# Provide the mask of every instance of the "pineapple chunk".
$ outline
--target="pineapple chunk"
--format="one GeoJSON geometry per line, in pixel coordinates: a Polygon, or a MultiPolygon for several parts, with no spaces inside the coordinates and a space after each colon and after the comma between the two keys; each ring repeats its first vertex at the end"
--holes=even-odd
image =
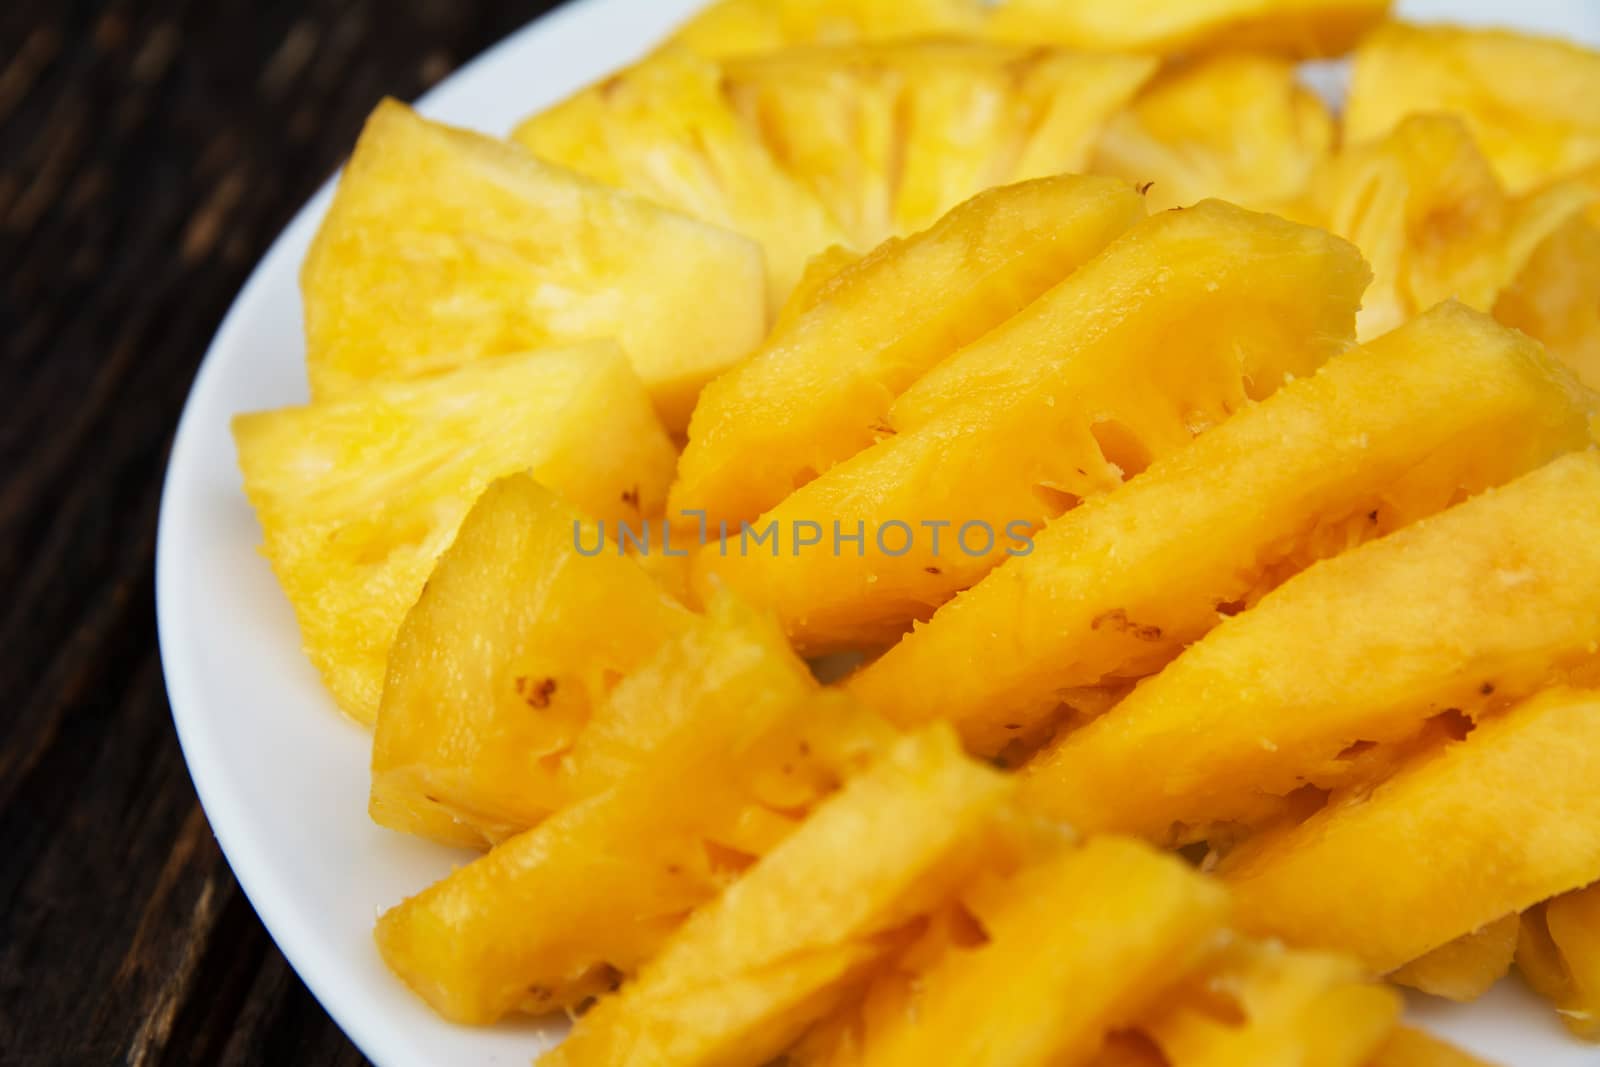
{"type": "Polygon", "coordinates": [[[1253,207],[1273,205],[1301,193],[1313,169],[1330,152],[1335,138],[1333,119],[1320,99],[1298,84],[1292,62],[1264,55],[1226,54],[1171,72],[1147,90],[1129,109],[1110,121],[1098,144],[1092,170],[1152,184],[1146,195],[1151,211],[1189,205],[1210,196],[1253,207]]]}
{"type": "Polygon", "coordinates": [[[811,257],[794,289],[778,312],[768,339],[769,345],[774,336],[785,332],[819,304],[834,293],[836,282],[847,269],[860,261],[864,256],[841,245],[835,245],[811,257]]]}
{"type": "Polygon", "coordinates": [[[1106,122],[1154,72],[1153,59],[987,45],[967,39],[792,50],[729,64],[730,90],[754,128],[759,130],[778,159],[826,203],[860,247],[872,247],[888,237],[923,230],[961,202],[986,189],[1026,179],[1086,170],[1095,138],[1106,122]]]}
{"type": "Polygon", "coordinates": [[[1247,930],[1353,954],[1375,973],[1386,972],[1508,914],[1600,878],[1600,710],[1600,692],[1554,689],[1482,723],[1463,741],[1447,741],[1370,791],[1338,798],[1303,824],[1255,837],[1224,859],[1218,873],[1234,892],[1238,921],[1247,930]]]}
{"type": "MultiPolygon", "coordinates": [[[[523,122],[512,137],[542,158],[755,239],[764,248],[769,272],[767,298],[770,310],[779,307],[798,281],[810,256],[831,245],[846,243],[847,237],[822,202],[781,168],[753,130],[747,128],[730,103],[721,66],[680,49],[667,49],[523,122]]],[[[718,307],[703,298],[710,292],[722,293],[719,282],[685,295],[677,310],[692,306],[718,307]]]]}
{"type": "Polygon", "coordinates": [[[892,949],[906,927],[948,898],[982,863],[985,841],[1009,793],[1007,779],[965,758],[952,732],[938,728],[898,740],[878,763],[821,805],[801,827],[708,906],[694,913],[636,979],[581,1018],[566,1041],[538,1061],[541,1067],[589,1065],[758,1067],[784,1050],[806,1027],[831,1012],[853,982],[892,949]]]}
{"type": "Polygon", "coordinates": [[[609,688],[609,678],[628,675],[668,640],[689,628],[690,616],[634,563],[611,550],[584,555],[599,539],[567,504],[523,474],[493,484],[469,513],[401,627],[392,647],[373,740],[370,813],[379,824],[467,847],[487,847],[526,829],[574,799],[565,772],[573,744],[609,688]]]}
{"type": "Polygon", "coordinates": [[[1144,214],[1139,196],[1116,179],[1064,176],[993,190],[962,205],[929,230],[905,240],[888,242],[832,279],[813,306],[754,355],[707,387],[694,416],[670,504],[675,514],[704,509],[711,521],[752,519],[781,501],[792,489],[872,444],[883,432],[892,399],[938,361],[1008,319],[1100,251],[1144,214]]]}
{"type": "Polygon", "coordinates": [[[515,145],[423,120],[399,102],[386,100],[373,112],[340,182],[327,218],[307,256],[302,274],[310,384],[318,400],[341,396],[366,381],[440,372],[476,358],[558,343],[610,338],[619,340],[669,428],[681,430],[702,384],[758,344],[765,326],[761,250],[739,236],[654,207],[539,162],[515,145]]]}
{"type": "Polygon", "coordinates": [[[1103,51],[1137,51],[1177,55],[1219,46],[1268,49],[1301,56],[1332,55],[1344,51],[1387,12],[1389,0],[1133,0],[1119,4],[1065,3],[1060,0],[1008,0],[1000,4],[971,0],[718,0],[679,30],[676,40],[707,55],[726,55],[765,51],[791,44],[956,34],[1030,43],[1046,42],[1103,51]]]}
{"type": "Polygon", "coordinates": [[[1510,971],[1518,941],[1519,917],[1513,913],[1456,939],[1403,966],[1389,975],[1389,981],[1433,995],[1460,1002],[1470,1002],[1481,996],[1510,971]]]}
{"type": "Polygon", "coordinates": [[[1564,1024],[1577,1036],[1600,1041],[1600,881],[1531,909],[1523,917],[1516,953],[1516,963],[1531,986],[1554,1004],[1564,1024]]]}
{"type": "Polygon", "coordinates": [[[1025,536],[1082,498],[1105,492],[1248,404],[1273,393],[1287,377],[1307,375],[1352,341],[1354,314],[1369,275],[1354,247],[1327,234],[1209,200],[1195,208],[1147,218],[1014,318],[942,363],[894,402],[888,423],[895,433],[803,486],[753,524],[756,532],[777,531],[783,559],[742,544],[704,548],[695,559],[696,581],[718,578],[775,608],[795,642],[808,651],[893,642],[907,627],[1014,553],[1026,551],[1025,536]],[[794,553],[797,532],[809,522],[828,534],[865,530],[862,547],[794,553]]]}
{"type": "Polygon", "coordinates": [[[1506,195],[1460,119],[1452,114],[1409,117],[1381,140],[1350,146],[1319,169],[1301,198],[1288,208],[1289,215],[1353,240],[1373,266],[1376,281],[1357,322],[1363,340],[1386,332],[1443,299],[1453,297],[1486,312],[1523,271],[1539,247],[1566,222],[1579,216],[1594,194],[1580,183],[1565,183],[1515,200],[1506,195]]]}
{"type": "Polygon", "coordinates": [[[1363,1067],[1394,1029],[1402,1005],[1394,991],[1368,982],[1357,963],[1347,957],[1286,950],[1281,944],[1235,940],[1146,1027],[1171,1067],[1236,1067],[1252,1065],[1316,1063],[1319,1067],[1363,1067]]]}
{"type": "Polygon", "coordinates": [[[636,507],[657,515],[675,460],[674,451],[631,367],[613,344],[598,344],[480,360],[452,372],[412,381],[371,385],[324,403],[238,417],[233,427],[246,489],[265,533],[265,552],[296,611],[306,649],[343,711],[369,724],[377,713],[389,647],[436,561],[485,487],[500,477],[525,469],[596,517],[632,517],[636,507]]]}
{"type": "Polygon", "coordinates": [[[1345,118],[1349,140],[1373,139],[1396,127],[1406,116],[1420,112],[1449,112],[1462,116],[1499,176],[1513,193],[1521,194],[1600,163],[1600,54],[1569,42],[1498,30],[1389,24],[1368,36],[1356,53],[1345,118]]]}
{"type": "Polygon", "coordinates": [[[709,899],[751,861],[784,839],[800,816],[864,765],[889,739],[881,721],[834,694],[823,694],[773,626],[724,599],[714,603],[710,616],[661,648],[657,655],[621,682],[580,738],[572,753],[574,794],[585,798],[384,914],[375,936],[389,966],[446,1017],[459,1022],[487,1024],[516,1009],[538,1014],[573,1006],[594,992],[594,976],[626,974],[652,955],[688,911],[709,899]]]}
{"type": "Polygon", "coordinates": [[[1448,304],[1360,350],[1337,357],[1311,378],[1302,379],[1156,463],[1126,486],[1067,513],[1036,535],[1031,555],[1007,561],[848,682],[851,693],[893,721],[908,725],[935,717],[955,723],[972,750],[989,756],[1051,732],[1067,694],[1080,715],[1092,690],[1110,693],[1156,671],[1221,621],[1308,565],[1448,507],[1462,497],[1508,481],[1568,451],[1585,448],[1596,403],[1531,341],[1460,305],[1448,304]]]}
{"type": "Polygon", "coordinates": [[[1496,1067],[1422,1031],[1409,1027],[1402,1026],[1394,1029],[1367,1067],[1496,1067]]]}
{"type": "Polygon", "coordinates": [[[1575,369],[1580,379],[1592,389],[1600,390],[1600,282],[1600,224],[1592,219],[1570,219],[1539,246],[1513,283],[1501,292],[1493,311],[1497,319],[1538,339],[1555,355],[1575,369]]]}
{"type": "MultiPolygon", "coordinates": [[[[1474,717],[1567,678],[1583,679],[1600,665],[1600,454],[1593,449],[1564,458],[1432,518],[1313,566],[1211,632],[1109,713],[1057,742],[1027,769],[1024,798],[1037,809],[1086,828],[1130,832],[1162,840],[1190,840],[1218,823],[1256,818],[1264,798],[1287,796],[1306,784],[1327,789],[1360,779],[1364,750],[1413,737],[1446,709],[1474,717]],[[1155,781],[1153,788],[1129,789],[1134,781],[1155,781]]],[[[1457,931],[1462,934],[1513,910],[1509,905],[1457,931]]],[[[1397,966],[1438,945],[1432,943],[1389,964],[1397,966]]]]}
{"type": "Polygon", "coordinates": [[[1106,838],[1063,848],[1006,879],[990,879],[974,891],[970,917],[980,934],[977,945],[950,944],[930,965],[903,976],[890,974],[896,1010],[858,1022],[856,1031],[835,1036],[833,1053],[824,1058],[831,1066],[890,1067],[947,1063],[973,1067],[1020,1067],[1080,1063],[1090,1058],[1113,1028],[1128,1023],[1178,981],[1212,947],[1225,919],[1226,894],[1178,861],[1131,840],[1106,838]]]}

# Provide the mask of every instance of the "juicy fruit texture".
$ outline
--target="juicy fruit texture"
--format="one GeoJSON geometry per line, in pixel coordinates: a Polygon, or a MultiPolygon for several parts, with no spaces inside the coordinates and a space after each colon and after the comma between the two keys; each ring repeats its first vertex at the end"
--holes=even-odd
{"type": "Polygon", "coordinates": [[[1370,1062],[1369,1067],[1495,1067],[1422,1031],[1409,1027],[1402,1026],[1395,1028],[1370,1062]]]}
{"type": "Polygon", "coordinates": [[[760,249],[738,235],[691,220],[545,165],[514,145],[424,120],[399,102],[386,100],[373,112],[339,184],[334,201],[302,268],[308,371],[315,398],[335,398],[368,381],[435,373],[486,356],[581,340],[615,338],[620,342],[670,428],[683,427],[700,385],[758,344],[765,326],[760,249]]]}
{"type": "Polygon", "coordinates": [[[1386,13],[1388,0],[1142,0],[1120,4],[1064,4],[1056,0],[1010,0],[1002,4],[958,0],[718,0],[680,29],[676,41],[712,56],[771,50],[788,44],[864,40],[957,33],[1006,41],[1045,42],[1096,50],[1183,53],[1218,46],[1257,47],[1299,55],[1333,55],[1345,50],[1386,13]]]}
{"type": "MultiPolygon", "coordinates": [[[[538,156],[710,222],[751,236],[765,249],[768,272],[768,305],[775,310],[801,277],[808,257],[831,245],[847,243],[847,237],[819,199],[786,173],[731,106],[720,65],[679,49],[667,49],[525,121],[512,136],[538,156]]],[[[715,281],[697,294],[702,303],[706,292],[721,292],[715,281]]]]}
{"type": "Polygon", "coordinates": [[[1531,986],[1555,1006],[1564,1024],[1576,1035],[1593,1040],[1600,1039],[1600,882],[1566,894],[1529,910],[1523,917],[1516,955],[1518,967],[1531,986]]]}
{"type": "Polygon", "coordinates": [[[1358,320],[1362,339],[1384,333],[1445,298],[1457,298],[1478,310],[1491,311],[1501,293],[1521,274],[1539,247],[1566,221],[1578,216],[1594,194],[1577,183],[1567,183],[1514,199],[1505,194],[1461,119],[1452,115],[1423,115],[1405,119],[1381,140],[1350,145],[1320,168],[1289,213],[1301,221],[1326,228],[1357,243],[1373,267],[1376,281],[1358,320]]]}
{"type": "Polygon", "coordinates": [[[1494,308],[1495,318],[1536,338],[1577,372],[1580,379],[1592,389],[1600,390],[1600,224],[1592,219],[1569,219],[1539,246],[1512,284],[1501,292],[1494,308]]]}
{"type": "Polygon", "coordinates": [[[1237,920],[1246,930],[1354,954],[1374,973],[1384,973],[1504,916],[1600,878],[1600,733],[1600,693],[1556,688],[1479,725],[1464,741],[1448,741],[1368,792],[1339,797],[1305,823],[1249,841],[1224,860],[1218,872],[1235,894],[1237,920]]]}
{"type": "Polygon", "coordinates": [[[1600,53],[1563,41],[1495,30],[1389,24],[1368,36],[1356,53],[1345,118],[1348,139],[1362,140],[1382,135],[1416,112],[1448,111],[1461,115],[1507,188],[1518,195],[1600,163],[1600,113],[1593,104],[1600,96],[1600,53]]]}
{"type": "Polygon", "coordinates": [[[266,553],[297,615],[306,651],[346,714],[370,724],[377,712],[389,646],[437,560],[484,488],[500,477],[526,469],[593,517],[617,518],[659,513],[676,455],[633,371],[613,344],[592,345],[480,360],[451,373],[357,389],[334,401],[237,417],[234,432],[246,490],[264,530],[266,553]]]}
{"type": "MultiPolygon", "coordinates": [[[[1591,534],[1600,522],[1600,450],[1572,454],[1440,515],[1311,567],[1205,637],[1110,712],[1060,741],[1027,768],[1023,801],[1086,829],[1117,830],[1165,840],[1188,840],[1220,822],[1253,819],[1265,799],[1287,796],[1307,785],[1328,789],[1360,777],[1362,752],[1413,737],[1445,709],[1473,717],[1600,665],[1600,541],[1591,534]]],[[[1385,971],[1516,909],[1514,902],[1485,913],[1447,937],[1385,962],[1385,971]]],[[[1381,900],[1399,899],[1384,887],[1381,900]]]]}
{"type": "Polygon", "coordinates": [[[1520,921],[1518,915],[1512,914],[1456,939],[1403,966],[1388,976],[1390,981],[1433,995],[1460,1002],[1469,1002],[1484,994],[1510,970],[1516,949],[1520,921]]]}
{"type": "Polygon", "coordinates": [[[881,760],[820,806],[804,824],[711,904],[695,912],[636,979],[583,1015],[566,1041],[538,1061],[544,1067],[626,1064],[638,1067],[765,1063],[837,1004],[851,982],[890,948],[897,934],[965,881],[978,862],[985,835],[1009,792],[1005,778],[966,759],[952,734],[938,728],[897,740],[881,760]]]}
{"type": "Polygon", "coordinates": [[[1019,549],[1017,538],[1062,513],[1079,499],[1103,493],[1294,376],[1305,376],[1351,343],[1355,310],[1368,276],[1356,250],[1339,238],[1209,200],[1193,209],[1162,214],[1140,223],[1017,316],[953,356],[905,392],[889,412],[891,435],[800,488],[754,524],[762,530],[775,522],[784,557],[712,545],[696,556],[697,581],[714,576],[775,609],[794,641],[808,651],[886,643],[1019,549]],[[791,555],[790,534],[804,523],[866,531],[862,551],[822,549],[791,555]]]}
{"type": "Polygon", "coordinates": [[[1460,305],[1446,304],[1366,347],[1334,358],[1314,376],[1296,381],[1155,464],[1132,482],[1061,516],[1035,535],[1030,555],[1007,561],[847,682],[853,695],[897,723],[950,720],[973,751],[991,756],[1069,725],[1088,710],[1094,690],[1111,695],[1157,670],[1221,622],[1315,561],[1374,539],[1589,444],[1596,403],[1531,341],[1460,305]]]}
{"type": "Polygon", "coordinates": [[[864,256],[843,246],[835,245],[810,257],[800,279],[775,318],[768,340],[778,334],[785,332],[825,299],[832,294],[835,282],[847,268],[859,262],[864,256]]]}
{"type": "Polygon", "coordinates": [[[1335,140],[1334,121],[1320,98],[1298,84],[1292,62],[1261,55],[1227,54],[1175,70],[1147,89],[1129,109],[1110,121],[1096,148],[1093,172],[1119,175],[1138,182],[1152,182],[1147,194],[1151,211],[1192,204],[1209,196],[1252,207],[1266,207],[1299,194],[1315,166],[1330,152],[1335,140]]]}
{"type": "Polygon", "coordinates": [[[579,548],[598,544],[598,531],[583,528],[577,511],[524,474],[492,484],[472,509],[400,628],[392,647],[373,740],[370,813],[381,825],[467,847],[487,847],[528,828],[570,801],[570,751],[610,689],[609,679],[633,672],[665,642],[688,629],[691,617],[634,562],[611,549],[587,556],[579,548]]]}
{"type": "Polygon", "coordinates": [[[1390,990],[1368,983],[1359,966],[1348,957],[1286,950],[1281,944],[1234,940],[1225,946],[1202,974],[1189,981],[1168,1009],[1144,1026],[1171,1067],[1237,1067],[1248,1064],[1289,1064],[1314,1062],[1325,1067],[1363,1067],[1392,1031],[1400,1010],[1400,999],[1390,990]]]}
{"type": "Polygon", "coordinates": [[[961,202],[986,189],[1028,179],[1087,170],[1093,144],[1103,125],[1153,73],[1155,62],[1147,58],[989,45],[965,39],[791,50],[729,64],[730,92],[747,120],[789,172],[815,192],[860,247],[873,247],[888,237],[924,230],[961,202]]]}
{"type": "Polygon", "coordinates": [[[930,229],[902,241],[891,241],[834,276],[816,296],[814,306],[705,390],[692,420],[669,506],[675,515],[691,509],[705,510],[710,521],[752,519],[779,502],[797,486],[871,445],[886,432],[885,421],[894,398],[937,362],[1013,316],[1088,260],[1144,215],[1139,194],[1116,179],[1064,176],[992,190],[962,205],[930,229]]]}
{"type": "Polygon", "coordinates": [[[1211,947],[1226,916],[1226,895],[1178,861],[1133,841],[1106,838],[1062,847],[1006,879],[991,878],[966,894],[978,943],[951,945],[915,974],[880,977],[862,999],[876,1010],[856,1023],[855,1032],[836,1037],[830,1054],[803,1061],[837,1067],[921,1067],[936,1063],[997,1067],[1079,1063],[1090,1057],[1108,1032],[1153,1004],[1211,947]]]}
{"type": "Polygon", "coordinates": [[[571,1007],[595,992],[596,976],[626,974],[652,955],[689,910],[710,899],[751,861],[783,840],[803,814],[864,765],[887,739],[881,722],[849,702],[821,692],[775,630],[727,601],[720,601],[708,618],[662,648],[654,658],[621,682],[574,748],[576,794],[588,796],[388,912],[378,923],[377,942],[389,966],[446,1017],[459,1022],[487,1024],[514,1010],[543,1013],[571,1007]]]}

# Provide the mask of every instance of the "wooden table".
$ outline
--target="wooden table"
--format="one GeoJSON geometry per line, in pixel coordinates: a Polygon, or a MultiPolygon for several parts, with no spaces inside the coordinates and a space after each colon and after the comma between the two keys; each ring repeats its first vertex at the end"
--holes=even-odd
{"type": "Polygon", "coordinates": [[[0,592],[0,1064],[343,1064],[363,1062],[273,947],[231,875],[198,805],[171,726],[156,645],[152,579],[155,524],[167,448],[193,374],[229,302],[274,236],[348,151],[365,115],[384,93],[411,99],[467,59],[554,4],[537,0],[378,0],[69,2],[65,0],[12,0],[0,6],[0,592]]]}

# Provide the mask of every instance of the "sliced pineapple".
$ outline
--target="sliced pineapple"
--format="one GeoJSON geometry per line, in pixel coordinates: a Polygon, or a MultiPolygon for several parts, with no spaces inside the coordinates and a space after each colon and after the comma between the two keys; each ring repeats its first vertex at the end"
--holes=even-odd
{"type": "Polygon", "coordinates": [[[557,495],[522,474],[491,485],[471,510],[399,630],[391,651],[374,733],[370,813],[379,824],[458,845],[485,848],[527,828],[576,799],[569,753],[617,676],[625,676],[690,624],[690,614],[557,495]]]}
{"type": "Polygon", "coordinates": [[[479,357],[602,337],[620,341],[670,429],[681,429],[702,383],[757,345],[765,327],[760,249],[740,236],[666,211],[541,163],[517,146],[424,120],[399,102],[386,100],[372,113],[302,270],[310,381],[317,399],[335,398],[368,381],[439,372],[479,357]]]}
{"type": "Polygon", "coordinates": [[[775,319],[769,338],[785,332],[833,292],[835,280],[848,268],[861,260],[863,255],[841,245],[834,245],[810,258],[795,287],[780,309],[775,319]]]}
{"type": "Polygon", "coordinates": [[[659,513],[676,456],[634,372],[614,344],[599,344],[479,360],[450,373],[412,381],[366,386],[326,403],[238,417],[233,425],[245,487],[265,533],[265,550],[298,618],[306,650],[344,712],[368,724],[376,716],[390,644],[437,560],[482,491],[497,478],[526,469],[593,516],[620,517],[659,513]]]}
{"type": "Polygon", "coordinates": [[[849,701],[822,692],[772,624],[721,598],[706,619],[689,628],[621,682],[573,745],[567,779],[579,801],[386,913],[377,925],[378,946],[390,967],[437,1010],[454,1021],[483,1024],[515,1011],[540,1014],[574,1006],[595,992],[596,977],[625,975],[651,956],[688,913],[788,835],[801,817],[869,762],[888,739],[884,724],[849,701]]]}
{"type": "Polygon", "coordinates": [[[1248,841],[1225,859],[1217,871],[1234,892],[1237,919],[1246,929],[1355,955],[1374,973],[1384,973],[1504,916],[1600,879],[1600,719],[1600,692],[1556,688],[1478,725],[1464,741],[1446,741],[1372,790],[1339,797],[1304,823],[1248,841]]]}
{"type": "Polygon", "coordinates": [[[794,50],[729,63],[729,89],[754,128],[760,131],[778,159],[826,203],[860,247],[872,247],[888,237],[923,230],[961,202],[986,189],[1036,177],[1086,170],[1095,138],[1105,123],[1153,73],[1154,62],[1144,58],[989,45],[966,39],[794,50]]]}
{"type": "Polygon", "coordinates": [[[1578,1036],[1592,1040],[1600,1039],[1600,881],[1529,909],[1522,918],[1516,952],[1517,966],[1530,985],[1556,1008],[1565,1026],[1578,1036]]]}
{"type": "MultiPolygon", "coordinates": [[[[747,127],[729,102],[720,65],[680,49],[667,49],[523,122],[512,136],[538,156],[694,216],[753,237],[765,250],[769,274],[768,305],[776,311],[799,280],[809,257],[832,245],[851,242],[818,198],[782,170],[760,139],[747,127]]],[[[719,301],[705,301],[705,293],[723,294],[715,281],[693,296],[686,291],[676,310],[695,305],[715,309],[719,301]]]]}
{"type": "Polygon", "coordinates": [[[1477,999],[1508,973],[1512,965],[1518,939],[1519,917],[1512,913],[1441,946],[1389,974],[1391,982],[1454,1001],[1467,1002],[1477,999]]]}
{"type": "Polygon", "coordinates": [[[1031,532],[1081,499],[1107,491],[1241,408],[1274,392],[1289,377],[1306,375],[1352,343],[1354,314],[1369,275],[1356,250],[1342,239],[1210,200],[1194,208],[1147,218],[1014,318],[946,360],[901,395],[890,410],[889,436],[809,482],[753,523],[755,534],[775,529],[782,557],[744,542],[702,550],[695,559],[697,582],[719,579],[776,610],[794,640],[809,651],[890,643],[919,619],[1026,545],[1031,532]],[[821,528],[823,548],[799,552],[797,532],[821,528]],[[865,534],[859,548],[834,541],[837,532],[865,534]]]}
{"type": "Polygon", "coordinates": [[[1368,1067],[1497,1067],[1414,1027],[1396,1027],[1369,1063],[1368,1067]]]}
{"type": "Polygon", "coordinates": [[[1142,203],[1132,188],[1116,179],[1064,176],[992,190],[969,200],[928,230],[902,241],[891,241],[838,273],[815,298],[815,305],[773,336],[761,349],[707,388],[695,413],[670,504],[674,514],[703,509],[711,521],[752,519],[781,501],[790,491],[883,437],[890,404],[914,380],[945,357],[1009,319],[1096,254],[1144,215],[1142,203]]]}
{"type": "Polygon", "coordinates": [[[1039,532],[1027,557],[1008,560],[848,682],[854,695],[898,723],[951,720],[973,750],[991,756],[1072,724],[1094,710],[1087,700],[1098,690],[1110,695],[1157,670],[1221,622],[1310,564],[1402,527],[1590,443],[1589,423],[1600,404],[1528,339],[1456,304],[1446,304],[1375,342],[1342,356],[1160,461],[1129,484],[1063,515],[1039,532]]]}
{"type": "Polygon", "coordinates": [[[1333,120],[1322,100],[1298,83],[1293,62],[1260,54],[1225,54],[1170,71],[1108,124],[1096,147],[1092,170],[1150,184],[1146,195],[1151,211],[1190,205],[1209,196],[1251,207],[1269,208],[1300,193],[1313,170],[1331,150],[1336,137],[1333,120]]]}
{"type": "MultiPolygon", "coordinates": [[[[1027,769],[1023,797],[1037,809],[1087,828],[1124,831],[1169,841],[1204,836],[1216,823],[1257,817],[1263,798],[1285,797],[1304,786],[1335,787],[1360,779],[1363,751],[1412,737],[1434,716],[1482,715],[1566,678],[1585,678],[1600,668],[1600,478],[1600,451],[1591,450],[1564,457],[1430,519],[1312,566],[1206,636],[1110,712],[1057,742],[1027,769]],[[1140,779],[1160,782],[1159,789],[1129,789],[1140,779]]],[[[1516,909],[1513,901],[1437,941],[1385,963],[1385,971],[1516,909]]]]}
{"type": "MultiPolygon", "coordinates": [[[[1540,245],[1511,285],[1502,290],[1494,307],[1495,318],[1540,340],[1551,352],[1567,363],[1590,388],[1600,390],[1600,218],[1571,218],[1540,245]]],[[[1600,184],[1596,185],[1596,204],[1600,206],[1600,184]]]]}

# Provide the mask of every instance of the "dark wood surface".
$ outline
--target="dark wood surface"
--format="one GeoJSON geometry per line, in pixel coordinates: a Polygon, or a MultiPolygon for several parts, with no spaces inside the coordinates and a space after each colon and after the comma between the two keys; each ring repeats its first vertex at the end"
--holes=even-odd
{"type": "Polygon", "coordinates": [[[0,6],[0,709],[0,1064],[350,1064],[363,1062],[273,947],[231,875],[197,803],[170,721],[155,640],[152,567],[160,483],[175,421],[209,339],[251,267],[283,225],[346,154],[366,113],[384,93],[411,99],[476,53],[553,5],[539,0],[451,0],[270,3],[262,0],[148,0],[138,3],[9,0],[0,6]]]}

